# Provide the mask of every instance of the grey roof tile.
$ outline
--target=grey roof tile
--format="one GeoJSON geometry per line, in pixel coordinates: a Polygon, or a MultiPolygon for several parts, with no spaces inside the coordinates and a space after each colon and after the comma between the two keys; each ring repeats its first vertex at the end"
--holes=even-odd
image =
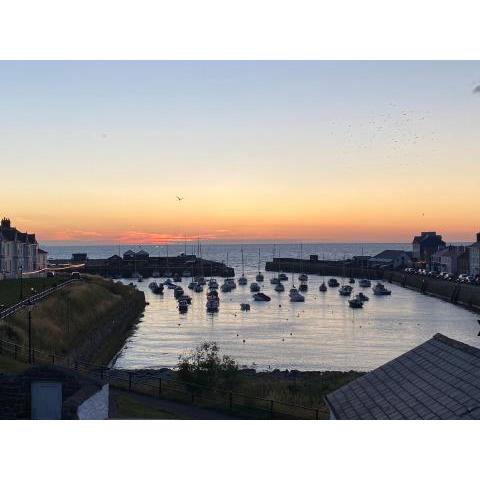
{"type": "Polygon", "coordinates": [[[480,418],[480,350],[437,333],[433,338],[369,373],[353,381],[327,396],[327,400],[338,418],[359,419],[401,418],[412,419],[453,419],[480,418]]]}

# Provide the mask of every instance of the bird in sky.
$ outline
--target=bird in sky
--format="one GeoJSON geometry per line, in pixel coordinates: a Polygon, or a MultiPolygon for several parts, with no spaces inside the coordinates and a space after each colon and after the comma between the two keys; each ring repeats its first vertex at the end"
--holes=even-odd
{"type": "Polygon", "coordinates": [[[176,197],[178,201],[182,201],[184,198],[185,197],[181,197],[177,196],[176,197]]]}

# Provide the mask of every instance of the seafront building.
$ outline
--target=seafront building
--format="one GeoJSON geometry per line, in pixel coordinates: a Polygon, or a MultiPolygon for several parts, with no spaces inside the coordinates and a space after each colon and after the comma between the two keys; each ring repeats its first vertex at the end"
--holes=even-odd
{"type": "Polygon", "coordinates": [[[473,244],[468,247],[469,251],[469,270],[470,275],[476,276],[480,275],[480,231],[477,234],[477,241],[473,244]]]}
{"type": "Polygon", "coordinates": [[[30,233],[22,232],[11,226],[11,221],[7,218],[3,218],[0,223],[0,279],[5,278],[15,278],[25,273],[36,271],[46,267],[47,261],[47,252],[39,248],[35,235],[30,233]]]}
{"type": "Polygon", "coordinates": [[[449,245],[448,247],[439,250],[433,254],[432,254],[430,262],[431,269],[436,272],[446,272],[449,274],[456,275],[460,273],[469,273],[467,272],[459,272],[459,262],[461,267],[462,266],[459,260],[467,251],[467,247],[463,246],[459,246],[449,245]]]}
{"type": "Polygon", "coordinates": [[[416,261],[423,261],[429,264],[431,255],[441,249],[446,248],[446,243],[442,240],[442,236],[437,234],[434,230],[431,232],[421,232],[421,235],[415,236],[412,243],[413,255],[413,259],[416,261]]]}

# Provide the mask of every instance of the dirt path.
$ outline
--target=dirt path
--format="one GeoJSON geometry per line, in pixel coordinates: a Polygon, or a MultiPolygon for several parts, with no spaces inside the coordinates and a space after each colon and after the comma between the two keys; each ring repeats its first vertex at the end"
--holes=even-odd
{"type": "MultiPolygon", "coordinates": [[[[234,420],[238,418],[217,412],[190,405],[174,402],[169,400],[159,399],[110,387],[110,418],[115,419],[126,418],[122,415],[119,415],[119,411],[118,404],[121,397],[126,398],[137,405],[141,405],[150,412],[158,411],[166,414],[164,418],[169,418],[199,420],[234,420]]],[[[137,415],[130,418],[140,418],[137,415]]],[[[147,418],[155,418],[151,416],[147,418]]]]}

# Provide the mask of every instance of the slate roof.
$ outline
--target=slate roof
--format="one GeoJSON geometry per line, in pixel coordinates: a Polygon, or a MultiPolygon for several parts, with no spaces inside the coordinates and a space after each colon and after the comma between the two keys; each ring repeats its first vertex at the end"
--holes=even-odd
{"type": "Polygon", "coordinates": [[[401,250],[385,250],[370,259],[372,260],[392,260],[396,258],[401,257],[405,255],[409,256],[410,255],[406,252],[401,250]]]}
{"type": "Polygon", "coordinates": [[[480,419],[480,350],[437,333],[433,338],[380,367],[364,375],[326,396],[326,401],[337,419],[480,419]]]}

